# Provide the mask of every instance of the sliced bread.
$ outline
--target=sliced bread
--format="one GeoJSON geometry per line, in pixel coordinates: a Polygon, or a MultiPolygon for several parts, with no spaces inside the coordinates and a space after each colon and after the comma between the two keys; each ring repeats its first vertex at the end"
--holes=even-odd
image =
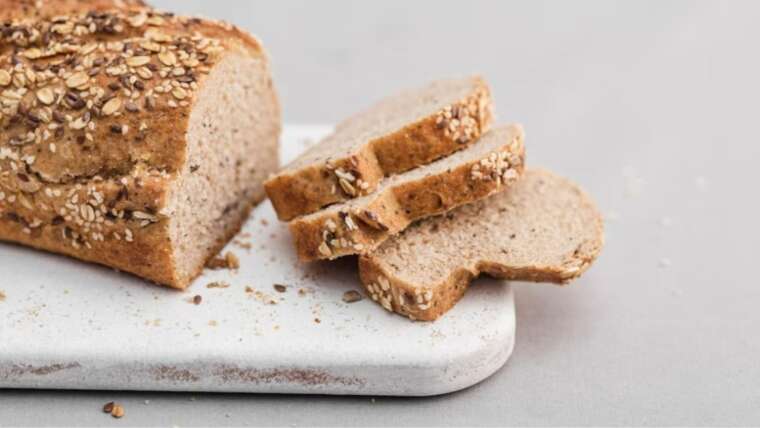
{"type": "Polygon", "coordinates": [[[491,101],[489,89],[484,80],[478,77],[437,81],[419,89],[409,90],[379,102],[367,110],[348,119],[337,126],[334,132],[312,147],[266,182],[265,187],[280,220],[288,221],[298,216],[314,212],[328,205],[372,193],[383,177],[406,171],[448,155],[474,142],[488,127],[491,121],[491,101]]]}
{"type": "Polygon", "coordinates": [[[374,193],[331,206],[315,213],[300,217],[291,222],[290,226],[299,258],[304,261],[319,259],[331,259],[352,254],[362,254],[372,251],[385,240],[403,230],[415,220],[445,212],[459,206],[484,198],[509,186],[522,174],[524,162],[524,135],[521,125],[509,125],[489,131],[476,143],[452,155],[429,164],[386,179],[374,193]]]}
{"type": "Polygon", "coordinates": [[[603,223],[601,215],[589,197],[575,184],[544,170],[527,170],[522,178],[508,190],[476,203],[461,207],[442,216],[424,220],[388,240],[373,253],[360,257],[359,263],[361,280],[371,297],[386,309],[419,320],[434,320],[452,307],[464,293],[472,279],[482,273],[513,280],[565,283],[580,276],[596,258],[603,246],[603,223]]]}

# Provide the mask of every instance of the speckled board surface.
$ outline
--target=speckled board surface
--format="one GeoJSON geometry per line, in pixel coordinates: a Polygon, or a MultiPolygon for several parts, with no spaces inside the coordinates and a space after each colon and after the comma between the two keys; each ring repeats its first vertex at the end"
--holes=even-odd
{"type": "MultiPolygon", "coordinates": [[[[416,323],[389,313],[368,299],[349,304],[340,300],[345,290],[360,290],[354,258],[310,265],[298,265],[285,225],[277,222],[268,201],[257,207],[242,232],[227,249],[239,256],[241,267],[236,271],[207,271],[185,293],[163,288],[111,270],[8,244],[0,244],[0,388],[45,388],[399,395],[433,395],[465,388],[491,375],[507,361],[514,347],[515,321],[513,293],[505,282],[480,279],[454,309],[434,323],[416,323]],[[284,292],[276,291],[274,284],[287,285],[284,292]],[[195,295],[201,296],[200,305],[192,302],[195,295]]],[[[283,161],[287,161],[330,128],[322,126],[290,126],[283,135],[283,161]]]]}

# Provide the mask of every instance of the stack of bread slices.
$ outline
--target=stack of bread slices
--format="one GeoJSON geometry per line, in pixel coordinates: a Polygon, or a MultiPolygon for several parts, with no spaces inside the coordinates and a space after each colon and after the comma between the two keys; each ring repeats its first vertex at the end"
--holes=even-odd
{"type": "Polygon", "coordinates": [[[603,244],[603,226],[601,216],[588,196],[574,184],[547,171],[525,168],[524,132],[519,124],[493,125],[491,92],[483,78],[472,77],[439,81],[385,99],[336,126],[333,132],[265,182],[265,189],[280,220],[288,222],[299,258],[304,262],[358,255],[361,281],[370,297],[384,308],[416,320],[434,320],[451,308],[463,295],[471,280],[481,273],[508,279],[565,283],[581,275],[598,255],[603,244]]]}

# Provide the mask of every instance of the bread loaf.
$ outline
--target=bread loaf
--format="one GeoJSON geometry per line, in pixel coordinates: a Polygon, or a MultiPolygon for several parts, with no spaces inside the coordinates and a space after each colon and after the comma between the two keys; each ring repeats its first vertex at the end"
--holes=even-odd
{"type": "Polygon", "coordinates": [[[386,179],[372,194],[328,207],[318,212],[294,219],[289,226],[293,236],[299,258],[304,261],[319,259],[331,259],[352,254],[364,254],[372,251],[385,240],[403,230],[413,221],[448,211],[458,206],[478,200],[509,187],[522,174],[524,163],[524,134],[521,125],[510,125],[488,131],[477,142],[454,154],[429,164],[386,179]]]}
{"type": "Polygon", "coordinates": [[[266,182],[266,191],[280,220],[288,221],[298,216],[314,212],[326,206],[372,193],[384,177],[403,172],[431,162],[468,146],[487,130],[492,120],[490,93],[485,81],[478,77],[437,81],[421,88],[406,91],[381,101],[365,111],[354,116],[339,124],[333,133],[312,147],[266,182]]]}
{"type": "Polygon", "coordinates": [[[78,13],[83,11],[90,12],[101,12],[115,9],[124,10],[134,10],[148,6],[141,0],[0,0],[0,21],[24,20],[28,19],[47,18],[78,13]]]}
{"type": "Polygon", "coordinates": [[[589,197],[575,184],[544,170],[526,170],[524,176],[508,190],[472,204],[461,207],[442,216],[426,219],[410,227],[397,236],[389,239],[375,251],[359,258],[360,278],[371,298],[387,309],[417,320],[433,320],[449,310],[462,296],[473,278],[482,273],[511,280],[565,283],[579,277],[598,256],[604,242],[602,217],[589,197]]]}
{"type": "Polygon", "coordinates": [[[264,198],[263,180],[277,169],[280,109],[270,75],[270,65],[260,42],[230,25],[194,18],[184,18],[140,8],[130,11],[84,12],[57,18],[3,24],[0,57],[0,240],[10,241],[113,267],[171,287],[184,288],[201,272],[204,264],[238,231],[253,205],[264,198]]]}

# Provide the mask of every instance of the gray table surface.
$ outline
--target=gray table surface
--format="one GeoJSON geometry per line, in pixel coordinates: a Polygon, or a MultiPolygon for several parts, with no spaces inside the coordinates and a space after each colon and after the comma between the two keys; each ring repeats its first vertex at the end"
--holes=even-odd
{"type": "Polygon", "coordinates": [[[162,0],[153,3],[184,13],[197,13],[230,20],[259,35],[271,52],[287,122],[333,122],[388,92],[439,77],[480,71],[492,82],[500,120],[523,122],[528,134],[529,163],[550,168],[579,182],[592,194],[607,217],[607,245],[600,259],[583,279],[567,288],[517,283],[518,326],[516,351],[509,363],[493,377],[463,392],[426,399],[95,392],[0,391],[0,425],[355,425],[760,425],[760,288],[754,275],[760,235],[758,108],[760,104],[760,57],[758,53],[760,2],[416,2],[256,2],[225,0],[162,0]],[[113,399],[125,404],[127,416],[117,422],[99,411],[103,403],[113,399]]]}

